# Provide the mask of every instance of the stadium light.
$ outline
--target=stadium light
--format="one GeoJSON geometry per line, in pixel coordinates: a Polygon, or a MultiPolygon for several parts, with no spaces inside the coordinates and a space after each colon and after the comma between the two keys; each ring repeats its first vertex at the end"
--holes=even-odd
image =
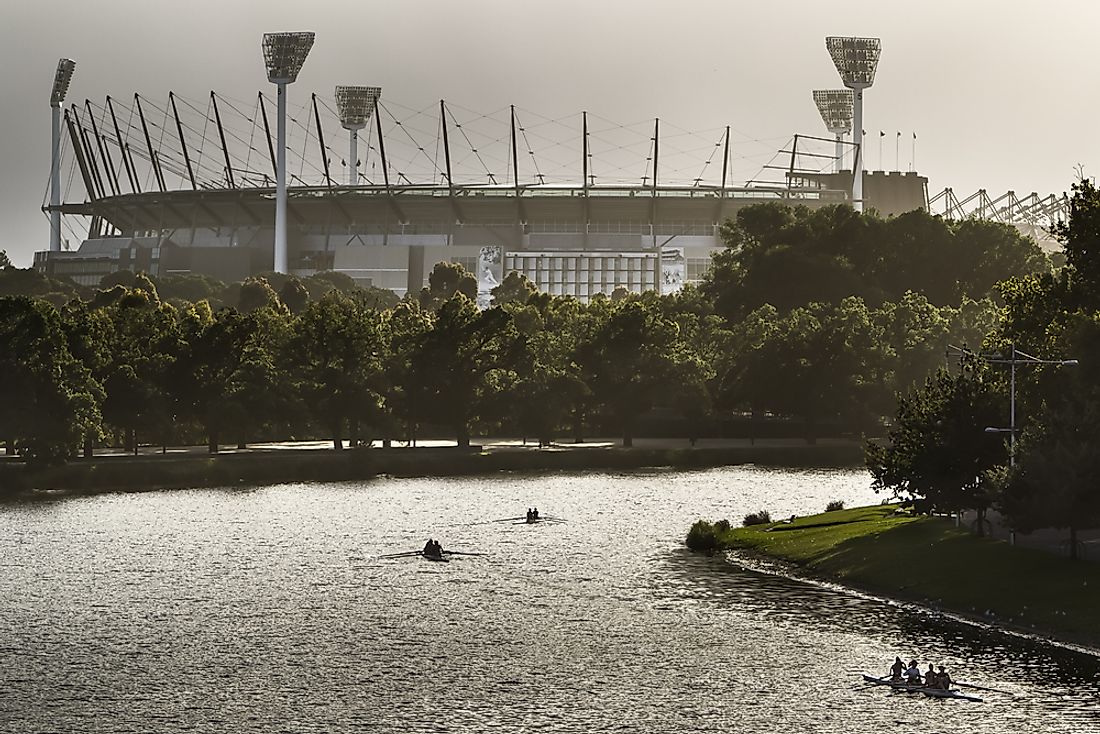
{"type": "Polygon", "coordinates": [[[357,133],[367,125],[375,108],[382,88],[361,86],[336,86],[335,93],[337,106],[342,126],[350,132],[349,171],[349,185],[355,186],[357,182],[358,159],[357,154],[357,133]]]}
{"type": "Polygon", "coordinates": [[[288,274],[286,219],[287,200],[286,185],[286,142],[286,85],[294,82],[314,42],[315,36],[314,32],[290,32],[286,33],[264,33],[262,47],[269,81],[277,85],[277,128],[276,175],[277,181],[274,256],[274,271],[288,274]]]}
{"type": "Polygon", "coordinates": [[[51,157],[51,199],[50,224],[51,228],[50,251],[59,252],[61,248],[60,198],[61,194],[60,167],[61,115],[61,107],[65,99],[76,64],[72,59],[63,58],[58,60],[50,101],[52,114],[51,157]]]}
{"type": "Polygon", "coordinates": [[[849,88],[840,90],[813,90],[813,98],[827,130],[836,137],[836,155],[834,167],[834,171],[840,171],[843,152],[843,136],[851,132],[852,128],[853,106],[853,92],[849,88]]]}
{"type": "Polygon", "coordinates": [[[853,139],[856,149],[856,156],[853,168],[852,203],[857,212],[863,210],[863,180],[864,157],[862,147],[863,109],[863,90],[873,85],[881,50],[880,38],[842,37],[826,37],[826,46],[845,86],[853,91],[853,139]]]}

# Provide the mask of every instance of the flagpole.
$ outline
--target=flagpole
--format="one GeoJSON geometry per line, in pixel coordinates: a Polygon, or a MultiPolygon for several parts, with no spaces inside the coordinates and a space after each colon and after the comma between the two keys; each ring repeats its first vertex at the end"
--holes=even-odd
{"type": "Polygon", "coordinates": [[[917,135],[914,131],[912,139],[911,157],[910,166],[910,170],[914,171],[916,170],[915,163],[915,148],[917,137],[917,135]]]}
{"type": "Polygon", "coordinates": [[[884,135],[884,131],[880,130],[879,147],[879,170],[883,170],[884,168],[882,161],[882,148],[884,135]]]}
{"type": "Polygon", "coordinates": [[[895,171],[900,171],[899,154],[901,133],[902,132],[898,131],[896,136],[895,155],[895,171]]]}

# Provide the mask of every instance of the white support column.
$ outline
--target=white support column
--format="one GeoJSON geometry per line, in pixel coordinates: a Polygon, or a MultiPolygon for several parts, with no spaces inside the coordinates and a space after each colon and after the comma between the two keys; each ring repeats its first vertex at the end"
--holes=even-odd
{"type": "Polygon", "coordinates": [[[350,152],[349,173],[349,186],[357,186],[357,168],[358,164],[357,149],[357,129],[350,129],[350,152]]]}
{"type": "Polygon", "coordinates": [[[854,152],[852,194],[852,206],[858,212],[863,212],[863,184],[864,152],[862,147],[863,141],[863,88],[855,88],[854,93],[853,118],[853,132],[854,152]]]}
{"type": "Polygon", "coordinates": [[[61,224],[59,207],[61,202],[60,159],[61,137],[61,113],[60,104],[52,105],[51,168],[51,192],[50,201],[51,205],[50,220],[51,231],[50,238],[50,252],[59,252],[61,248],[61,224]]]}
{"type": "Polygon", "coordinates": [[[286,159],[286,83],[277,83],[277,138],[276,165],[277,171],[276,214],[273,270],[279,273],[288,274],[287,235],[287,222],[286,159]]]}

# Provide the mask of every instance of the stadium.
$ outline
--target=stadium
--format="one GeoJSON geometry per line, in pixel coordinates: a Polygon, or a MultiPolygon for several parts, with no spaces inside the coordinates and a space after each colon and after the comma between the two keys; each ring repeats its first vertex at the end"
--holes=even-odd
{"type": "Polygon", "coordinates": [[[285,114],[285,139],[274,130],[280,109],[269,93],[239,101],[213,92],[198,101],[169,92],[163,101],[139,96],[63,106],[74,62],[62,59],[54,87],[55,134],[53,199],[42,208],[57,220],[54,246],[34,256],[37,270],[91,286],[117,270],[141,270],[157,276],[201,273],[229,283],[275,269],[304,277],[324,270],[345,273],[359,283],[404,293],[420,291],[436,262],[457,262],[476,275],[483,296],[510,271],[521,272],[542,291],[586,300],[615,290],[671,292],[699,278],[721,245],[719,225],[744,206],[771,201],[814,207],[856,200],[886,216],[930,206],[926,178],[914,172],[862,171],[858,142],[844,138],[852,128],[851,94],[836,107],[838,90],[827,104],[814,95],[832,138],[798,135],[755,141],[731,128],[693,132],[658,119],[624,125],[584,111],[558,118],[507,105],[486,114],[441,101],[411,106],[383,97],[377,87],[336,86],[330,96],[296,93],[293,85],[279,84],[279,101],[296,98],[285,114]],[[280,267],[277,229],[279,152],[286,156],[285,266],[280,267]],[[853,196],[854,168],[862,184],[862,195],[853,196]]]}

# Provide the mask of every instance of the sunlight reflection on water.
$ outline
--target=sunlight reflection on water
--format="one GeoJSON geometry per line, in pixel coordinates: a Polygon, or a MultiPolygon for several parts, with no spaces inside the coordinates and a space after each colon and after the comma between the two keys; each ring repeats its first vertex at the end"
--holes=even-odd
{"type": "Polygon", "coordinates": [[[1098,660],[832,589],[756,572],[686,552],[681,539],[697,517],[737,521],[748,512],[766,508],[776,517],[820,511],[835,498],[852,505],[878,502],[863,471],[732,467],[702,471],[487,476],[111,495],[4,506],[0,516],[0,731],[220,732],[439,731],[651,732],[726,731],[872,732],[902,727],[939,732],[1054,732],[1098,730],[1098,660]],[[947,663],[965,679],[1017,694],[986,693],[984,704],[914,698],[856,684],[861,670],[882,672],[896,654],[947,663]],[[440,565],[415,558],[381,559],[381,554],[418,549],[430,536],[452,549],[490,552],[440,565]],[[517,525],[489,521],[518,514],[533,504],[568,523],[517,525]]]}

